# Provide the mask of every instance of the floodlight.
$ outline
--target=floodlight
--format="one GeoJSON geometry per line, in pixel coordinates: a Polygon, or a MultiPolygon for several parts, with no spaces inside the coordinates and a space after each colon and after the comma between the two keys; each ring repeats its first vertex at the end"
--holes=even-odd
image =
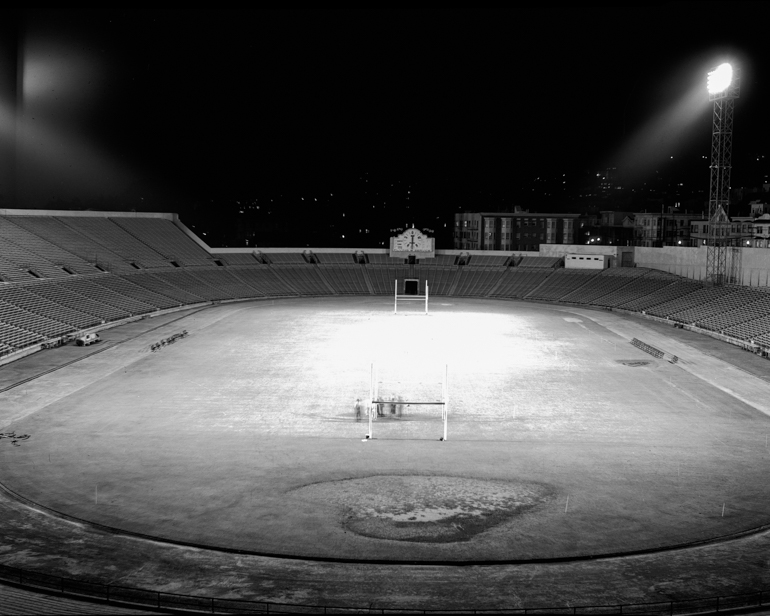
{"type": "Polygon", "coordinates": [[[733,76],[733,71],[732,66],[728,63],[723,63],[712,71],[708,73],[708,82],[707,86],[709,94],[716,94],[725,91],[731,84],[733,76]]]}
{"type": "Polygon", "coordinates": [[[707,245],[706,276],[716,285],[730,283],[734,284],[740,277],[738,261],[731,257],[728,264],[728,254],[733,241],[726,239],[729,234],[729,212],[733,115],[734,102],[740,95],[740,68],[734,68],[728,63],[723,63],[708,73],[708,98],[713,102],[711,164],[711,181],[709,195],[709,220],[707,245]]]}

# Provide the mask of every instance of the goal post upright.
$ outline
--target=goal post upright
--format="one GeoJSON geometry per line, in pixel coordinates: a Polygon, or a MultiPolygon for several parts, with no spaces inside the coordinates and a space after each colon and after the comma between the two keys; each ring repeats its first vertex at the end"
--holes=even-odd
{"type": "Polygon", "coordinates": [[[373,402],[376,398],[376,378],[375,365],[373,362],[371,365],[370,388],[370,392],[368,410],[368,432],[365,438],[371,438],[372,434],[372,417],[374,410],[374,406],[373,402]]]}
{"type": "MultiPolygon", "coordinates": [[[[445,364],[442,382],[442,394],[443,404],[442,409],[443,431],[443,441],[447,441],[448,407],[449,403],[448,398],[448,364],[445,364]]],[[[426,297],[427,295],[427,285],[426,287],[426,297]]],[[[427,304],[427,297],[426,302],[427,304]]]]}

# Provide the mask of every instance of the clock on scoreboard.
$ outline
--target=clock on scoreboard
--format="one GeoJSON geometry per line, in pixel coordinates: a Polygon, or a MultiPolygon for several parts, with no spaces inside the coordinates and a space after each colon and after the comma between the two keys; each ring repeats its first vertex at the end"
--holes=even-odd
{"type": "Polygon", "coordinates": [[[405,258],[412,255],[423,258],[431,258],[435,256],[434,239],[427,236],[419,230],[414,228],[410,228],[396,236],[390,238],[390,257],[405,258]]]}

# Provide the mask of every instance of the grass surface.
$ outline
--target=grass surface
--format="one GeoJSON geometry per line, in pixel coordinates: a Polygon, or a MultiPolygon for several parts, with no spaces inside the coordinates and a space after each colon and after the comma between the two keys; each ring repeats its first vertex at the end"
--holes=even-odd
{"type": "MultiPolygon", "coordinates": [[[[156,353],[138,352],[118,370],[89,374],[85,361],[78,365],[79,387],[64,387],[38,410],[2,429],[31,436],[19,448],[0,443],[0,480],[11,489],[52,509],[113,527],[186,542],[258,552],[340,558],[445,561],[561,558],[641,550],[709,539],[761,526],[770,520],[770,453],[766,447],[770,418],[682,368],[648,356],[617,334],[570,309],[514,302],[433,299],[432,315],[394,314],[388,300],[375,298],[303,299],[210,308],[198,323],[181,321],[192,335],[156,353]],[[518,486],[539,486],[537,503],[509,516],[497,516],[487,529],[453,542],[417,542],[367,536],[350,530],[348,501],[330,497],[346,479],[360,490],[361,502],[376,489],[376,478],[409,476],[504,482],[513,495],[518,486]],[[408,409],[408,421],[377,422],[374,441],[361,442],[367,426],[354,420],[354,398],[368,396],[372,362],[379,366],[382,391],[409,398],[435,398],[444,364],[449,366],[449,441],[440,443],[441,427],[430,409],[408,409]]],[[[404,503],[427,503],[430,495],[409,494],[404,503]]],[[[623,324],[623,316],[602,316],[623,324]]],[[[98,357],[109,363],[110,349],[98,357]]]]}

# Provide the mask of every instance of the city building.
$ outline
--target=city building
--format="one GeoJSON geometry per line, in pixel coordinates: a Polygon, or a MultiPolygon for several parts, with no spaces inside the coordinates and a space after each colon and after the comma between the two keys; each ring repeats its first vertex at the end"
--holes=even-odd
{"type": "Polygon", "coordinates": [[[753,235],[752,242],[745,245],[750,245],[756,248],[770,248],[770,213],[765,213],[753,220],[753,235]]]}
{"type": "Polygon", "coordinates": [[[691,246],[691,222],[704,219],[703,213],[680,212],[677,208],[670,207],[668,212],[643,212],[634,214],[634,245],[648,247],[679,246],[691,246]]]}
{"type": "Polygon", "coordinates": [[[575,240],[575,230],[579,214],[532,213],[518,208],[513,212],[468,212],[455,214],[454,248],[472,250],[538,251],[540,244],[573,244],[575,240]]]}
{"type": "Polygon", "coordinates": [[[577,241],[583,244],[633,246],[634,234],[634,216],[633,212],[613,211],[600,211],[598,216],[581,217],[580,232],[577,241]]]}
{"type": "MultiPolygon", "coordinates": [[[[722,243],[727,246],[762,247],[767,247],[767,237],[770,237],[770,215],[765,215],[756,220],[752,216],[746,217],[732,217],[728,223],[720,223],[722,227],[718,236],[724,238],[722,243]],[[768,229],[768,236],[763,236],[761,229],[768,229]],[[758,222],[767,216],[766,224],[758,222]],[[759,240],[759,244],[754,243],[759,240]]],[[[690,224],[690,236],[688,244],[681,244],[695,247],[707,244],[709,224],[707,220],[692,220],[690,224]]]]}
{"type": "Polygon", "coordinates": [[[770,214],[770,204],[764,201],[759,200],[755,200],[750,202],[749,201],[750,215],[756,218],[764,214],[770,214]]]}

